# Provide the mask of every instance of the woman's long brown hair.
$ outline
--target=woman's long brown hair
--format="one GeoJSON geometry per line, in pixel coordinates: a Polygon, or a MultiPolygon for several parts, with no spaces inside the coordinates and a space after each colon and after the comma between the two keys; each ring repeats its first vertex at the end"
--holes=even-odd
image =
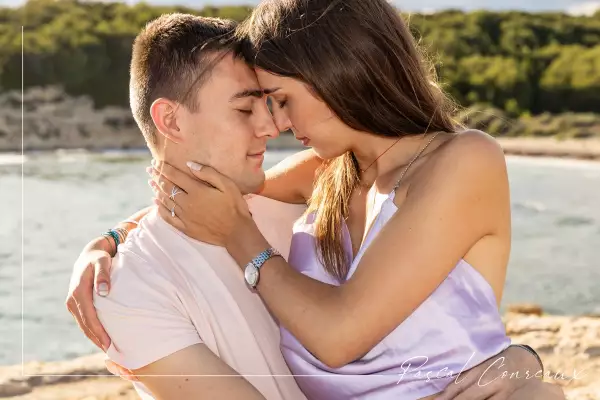
{"type": "MultiPolygon", "coordinates": [[[[432,68],[428,68],[411,33],[397,11],[384,0],[268,0],[260,3],[248,20],[239,27],[237,34],[243,43],[243,52],[248,62],[255,66],[281,76],[292,77],[308,84],[320,99],[325,102],[341,121],[353,129],[380,136],[399,137],[440,131],[453,132],[457,128],[452,118],[454,106],[437,84],[432,68]]],[[[326,270],[341,281],[346,280],[349,264],[342,240],[343,221],[348,217],[350,198],[360,179],[360,172],[356,158],[349,152],[339,157],[325,162],[318,176],[308,210],[315,213],[315,232],[320,258],[326,270]]]]}

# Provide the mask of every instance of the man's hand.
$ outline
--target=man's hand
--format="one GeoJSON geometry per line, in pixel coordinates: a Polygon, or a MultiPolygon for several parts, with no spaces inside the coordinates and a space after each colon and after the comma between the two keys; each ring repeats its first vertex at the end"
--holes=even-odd
{"type": "Polygon", "coordinates": [[[504,400],[526,398],[517,396],[517,393],[530,393],[539,391],[541,380],[541,367],[534,355],[519,347],[510,347],[506,350],[464,373],[462,373],[453,380],[441,394],[433,399],[438,400],[504,400]]]}
{"type": "Polygon", "coordinates": [[[106,296],[110,290],[110,270],[112,260],[104,238],[98,238],[85,247],[75,264],[66,301],[66,307],[76,320],[79,327],[94,344],[106,352],[112,341],[99,321],[93,302],[93,293],[94,287],[99,295],[106,296]]]}

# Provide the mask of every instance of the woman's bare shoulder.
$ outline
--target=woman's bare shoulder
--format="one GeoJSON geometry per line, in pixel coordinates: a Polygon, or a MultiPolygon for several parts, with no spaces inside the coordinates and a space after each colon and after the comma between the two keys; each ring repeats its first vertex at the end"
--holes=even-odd
{"type": "Polygon", "coordinates": [[[423,165],[422,171],[418,171],[419,176],[411,186],[411,191],[420,188],[425,188],[429,190],[438,189],[447,185],[472,185],[484,182],[488,188],[490,183],[503,181],[506,177],[506,163],[503,150],[499,143],[487,133],[477,130],[466,130],[449,138],[432,152],[429,159],[423,165]]]}
{"type": "Polygon", "coordinates": [[[500,159],[504,160],[504,153],[499,143],[490,135],[482,131],[473,129],[469,129],[456,134],[449,140],[444,145],[441,152],[446,158],[454,159],[456,161],[465,160],[482,161],[488,159],[493,162],[500,159]]]}

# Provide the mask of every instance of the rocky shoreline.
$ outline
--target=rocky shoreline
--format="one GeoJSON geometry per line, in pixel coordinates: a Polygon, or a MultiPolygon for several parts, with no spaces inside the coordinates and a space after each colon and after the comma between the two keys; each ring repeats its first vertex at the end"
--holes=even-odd
{"type": "MultiPolygon", "coordinates": [[[[93,151],[145,149],[146,144],[129,110],[125,108],[115,107],[95,108],[91,99],[85,96],[70,97],[57,87],[27,89],[23,96],[18,92],[7,92],[0,94],[0,152],[9,152],[20,153],[23,145],[24,153],[41,151],[72,150],[82,150],[93,151]]],[[[507,154],[537,156],[561,157],[600,160],[600,137],[592,136],[588,138],[558,140],[551,137],[497,137],[507,154]]],[[[294,150],[303,148],[302,144],[288,134],[283,134],[278,138],[268,142],[269,149],[294,150]]]]}
{"type": "MultiPolygon", "coordinates": [[[[519,305],[510,307],[503,317],[507,332],[515,343],[529,344],[539,352],[546,368],[545,381],[560,385],[570,400],[600,400],[600,316],[557,316],[544,314],[538,306],[519,305]]],[[[104,354],[100,353],[62,362],[39,362],[29,363],[23,366],[0,367],[0,398],[10,398],[14,400],[48,400],[52,399],[95,400],[130,400],[139,398],[130,383],[109,374],[104,365],[104,354]]]]}

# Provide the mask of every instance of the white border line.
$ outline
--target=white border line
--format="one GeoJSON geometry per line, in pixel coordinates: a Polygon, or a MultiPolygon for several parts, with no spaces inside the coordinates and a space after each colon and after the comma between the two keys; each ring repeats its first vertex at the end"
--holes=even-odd
{"type": "Polygon", "coordinates": [[[21,96],[21,116],[22,120],[21,133],[21,173],[22,177],[21,194],[22,201],[21,218],[21,229],[22,233],[21,248],[21,262],[22,266],[21,271],[21,288],[22,294],[21,303],[22,325],[21,323],[22,330],[21,335],[22,375],[25,375],[24,352],[24,227],[25,223],[24,214],[24,165],[25,161],[24,154],[24,25],[21,28],[21,38],[22,42],[21,45],[22,55],[21,59],[22,65],[21,96]]]}

